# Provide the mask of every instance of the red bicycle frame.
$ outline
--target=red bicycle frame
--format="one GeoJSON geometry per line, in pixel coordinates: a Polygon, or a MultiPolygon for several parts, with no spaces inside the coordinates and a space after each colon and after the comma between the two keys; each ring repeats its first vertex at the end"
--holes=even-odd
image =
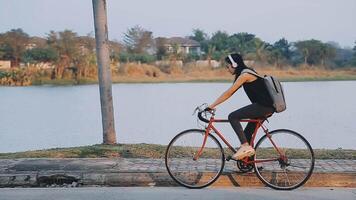
{"type": "MultiPolygon", "coordinates": [[[[239,121],[242,122],[254,122],[256,123],[256,127],[251,139],[250,144],[253,148],[255,138],[260,127],[261,128],[262,128],[264,132],[280,156],[280,158],[268,159],[259,160],[255,160],[249,161],[248,157],[243,159],[242,161],[246,164],[257,163],[264,162],[275,161],[281,158],[284,160],[285,158],[286,160],[285,156],[276,145],[274,141],[273,141],[270,133],[269,133],[267,128],[263,125],[264,119],[243,119],[239,121]]],[[[232,152],[236,153],[236,151],[232,146],[216,128],[213,124],[214,123],[224,123],[229,122],[228,120],[220,119],[216,119],[212,116],[209,121],[208,125],[205,132],[203,143],[197,154],[195,155],[193,159],[196,160],[200,157],[206,144],[207,138],[210,133],[212,129],[218,136],[227,146],[232,152]]]]}

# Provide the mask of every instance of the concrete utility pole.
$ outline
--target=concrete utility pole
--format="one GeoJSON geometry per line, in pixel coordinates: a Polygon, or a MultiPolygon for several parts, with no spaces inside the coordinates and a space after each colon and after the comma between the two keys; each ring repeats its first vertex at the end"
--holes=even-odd
{"type": "Polygon", "coordinates": [[[95,30],[96,46],[96,50],[98,69],[99,86],[102,118],[103,134],[103,144],[116,144],[116,136],[114,122],[114,114],[112,92],[112,86],[110,64],[109,52],[108,33],[107,23],[106,4],[106,0],[92,0],[93,5],[94,21],[95,30]]]}

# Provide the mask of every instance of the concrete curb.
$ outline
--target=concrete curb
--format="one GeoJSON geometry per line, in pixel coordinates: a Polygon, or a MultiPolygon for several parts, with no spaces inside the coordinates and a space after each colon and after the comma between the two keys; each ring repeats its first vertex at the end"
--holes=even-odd
{"type": "MultiPolygon", "coordinates": [[[[165,167],[164,160],[160,159],[131,159],[122,158],[118,159],[6,159],[0,160],[0,187],[55,187],[100,186],[178,186],[168,174],[165,167]]],[[[347,187],[356,188],[356,160],[318,160],[316,164],[313,174],[304,187],[347,187]]],[[[235,187],[239,186],[244,187],[260,187],[264,186],[263,184],[254,173],[247,173],[243,174],[236,171],[236,163],[227,163],[224,173],[219,178],[212,186],[215,187],[235,187]]]]}
{"type": "MultiPolygon", "coordinates": [[[[0,187],[42,187],[49,183],[47,180],[51,180],[60,185],[64,183],[69,184],[74,182],[84,186],[118,186],[122,187],[135,186],[178,186],[167,173],[163,172],[121,172],[117,173],[107,172],[69,172],[63,173],[53,172],[44,174],[36,173],[38,174],[30,173],[14,174],[0,175],[0,187]]],[[[304,186],[305,187],[345,187],[356,188],[356,173],[314,173],[304,186]]],[[[263,184],[254,173],[241,174],[233,173],[225,173],[211,186],[216,187],[263,187],[263,184]]]]}

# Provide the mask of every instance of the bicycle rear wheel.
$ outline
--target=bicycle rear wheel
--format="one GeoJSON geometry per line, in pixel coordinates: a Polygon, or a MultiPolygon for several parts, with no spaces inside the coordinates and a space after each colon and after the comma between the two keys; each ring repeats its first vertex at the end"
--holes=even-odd
{"type": "Polygon", "coordinates": [[[256,149],[255,160],[255,171],[260,180],[270,187],[275,189],[284,190],[291,190],[302,186],[309,178],[313,172],[315,160],[313,150],[310,144],[303,136],[291,130],[279,129],[281,130],[276,130],[269,133],[271,137],[270,139],[266,134],[257,142],[255,149],[256,149]],[[279,153],[274,147],[271,141],[278,147],[279,153]]]}
{"type": "Polygon", "coordinates": [[[172,139],[167,148],[165,156],[165,162],[167,170],[171,177],[180,185],[190,188],[202,188],[210,185],[220,176],[223,170],[225,162],[225,158],[223,149],[220,143],[213,135],[209,135],[207,138],[206,144],[201,154],[197,160],[192,159],[199,152],[204,140],[205,130],[191,129],[191,130],[187,130],[180,133],[172,139]]]}

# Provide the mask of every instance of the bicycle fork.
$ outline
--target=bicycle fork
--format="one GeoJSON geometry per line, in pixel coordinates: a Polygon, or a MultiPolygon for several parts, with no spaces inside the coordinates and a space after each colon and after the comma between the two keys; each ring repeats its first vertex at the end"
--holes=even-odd
{"type": "Polygon", "coordinates": [[[208,137],[210,133],[209,133],[211,129],[211,123],[209,123],[207,128],[206,128],[204,136],[203,143],[201,147],[198,152],[194,155],[193,160],[195,161],[199,160],[198,159],[201,155],[205,146],[207,141],[207,137],[208,137]]]}

